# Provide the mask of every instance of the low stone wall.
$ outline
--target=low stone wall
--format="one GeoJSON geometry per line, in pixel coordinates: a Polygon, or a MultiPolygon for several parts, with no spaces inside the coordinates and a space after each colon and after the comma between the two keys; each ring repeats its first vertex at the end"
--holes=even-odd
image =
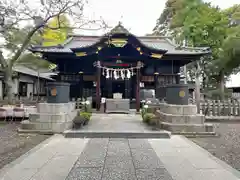
{"type": "Polygon", "coordinates": [[[196,115],[197,113],[197,109],[196,105],[175,105],[164,103],[160,103],[159,106],[159,110],[160,108],[161,112],[168,114],[179,115],[196,115]]]}
{"type": "Polygon", "coordinates": [[[153,105],[149,104],[149,108],[153,108],[157,117],[158,122],[156,123],[159,127],[170,131],[174,134],[215,134],[213,125],[205,123],[205,116],[203,115],[197,114],[197,107],[194,105],[174,105],[163,103],[157,105],[153,105]]]}
{"type": "Polygon", "coordinates": [[[32,114],[30,114],[29,119],[29,121],[23,121],[21,131],[29,131],[44,132],[61,133],[68,129],[72,127],[72,121],[77,114],[77,112],[75,109],[75,103],[71,102],[67,103],[39,103],[37,108],[39,112],[32,114]]]}

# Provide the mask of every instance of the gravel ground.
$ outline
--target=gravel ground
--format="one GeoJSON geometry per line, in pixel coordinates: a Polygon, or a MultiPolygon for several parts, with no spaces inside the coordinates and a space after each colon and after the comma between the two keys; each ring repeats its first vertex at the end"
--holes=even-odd
{"type": "Polygon", "coordinates": [[[197,138],[189,138],[193,141],[200,146],[204,148],[217,157],[230,165],[234,168],[240,171],[240,123],[214,123],[217,132],[219,136],[217,137],[197,138]]]}
{"type": "Polygon", "coordinates": [[[22,134],[22,135],[17,133],[17,129],[20,125],[18,122],[17,123],[11,124],[0,124],[0,169],[5,165],[11,162],[25,153],[41,142],[49,137],[50,136],[44,135],[38,135],[36,134],[32,135],[26,134],[22,134]]]}

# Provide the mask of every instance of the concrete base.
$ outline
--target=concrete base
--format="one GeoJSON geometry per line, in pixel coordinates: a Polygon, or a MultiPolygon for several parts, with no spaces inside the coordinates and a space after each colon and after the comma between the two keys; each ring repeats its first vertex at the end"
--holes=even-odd
{"type": "Polygon", "coordinates": [[[215,135],[214,126],[211,124],[205,124],[205,116],[198,114],[197,113],[197,107],[194,105],[179,105],[163,104],[163,103],[159,105],[159,110],[156,111],[156,115],[158,119],[157,125],[161,128],[172,132],[172,134],[184,134],[191,135],[189,134],[198,135],[202,134],[206,135],[208,134],[211,135],[215,135]]]}
{"type": "Polygon", "coordinates": [[[57,104],[51,103],[39,103],[38,106],[38,112],[34,114],[30,114],[29,119],[29,121],[23,121],[21,124],[21,128],[18,130],[21,132],[25,132],[29,133],[29,131],[40,132],[44,132],[61,133],[68,129],[72,128],[72,121],[77,114],[77,112],[75,109],[75,104],[73,103],[55,103],[57,104]]]}

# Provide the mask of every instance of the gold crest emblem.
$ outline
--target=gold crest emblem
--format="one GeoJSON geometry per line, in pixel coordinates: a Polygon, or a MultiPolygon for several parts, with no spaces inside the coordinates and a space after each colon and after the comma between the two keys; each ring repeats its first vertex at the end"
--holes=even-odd
{"type": "Polygon", "coordinates": [[[180,91],[179,94],[180,97],[185,97],[185,92],[184,91],[180,91]]]}
{"type": "Polygon", "coordinates": [[[56,96],[57,94],[57,89],[56,88],[52,88],[51,91],[51,96],[56,96]]]}

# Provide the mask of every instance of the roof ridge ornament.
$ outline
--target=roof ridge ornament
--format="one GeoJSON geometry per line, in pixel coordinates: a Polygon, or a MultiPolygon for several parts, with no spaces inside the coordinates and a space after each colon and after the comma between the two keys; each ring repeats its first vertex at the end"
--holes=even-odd
{"type": "Polygon", "coordinates": [[[114,27],[110,32],[110,34],[130,34],[130,32],[123,26],[121,21],[119,21],[117,26],[114,27]]]}

